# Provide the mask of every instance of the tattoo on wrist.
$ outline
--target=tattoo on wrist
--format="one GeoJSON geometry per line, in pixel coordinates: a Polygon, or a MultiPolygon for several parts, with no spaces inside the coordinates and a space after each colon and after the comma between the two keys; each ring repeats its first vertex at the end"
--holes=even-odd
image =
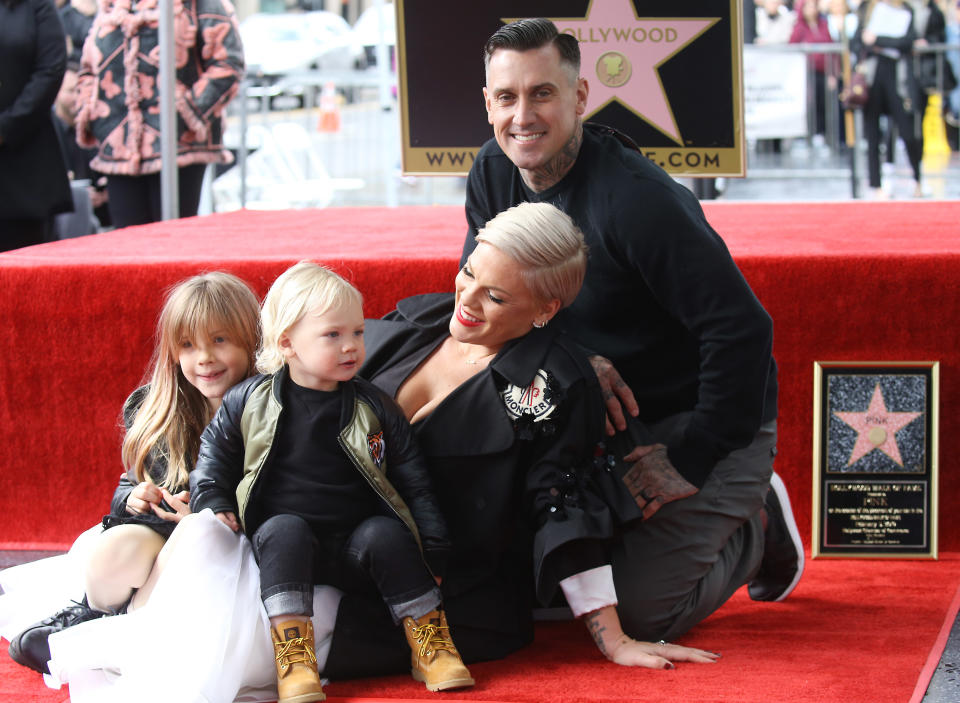
{"type": "Polygon", "coordinates": [[[600,623],[597,613],[592,613],[586,616],[587,627],[597,646],[603,655],[608,658],[610,657],[603,640],[603,634],[607,628],[600,623]]]}

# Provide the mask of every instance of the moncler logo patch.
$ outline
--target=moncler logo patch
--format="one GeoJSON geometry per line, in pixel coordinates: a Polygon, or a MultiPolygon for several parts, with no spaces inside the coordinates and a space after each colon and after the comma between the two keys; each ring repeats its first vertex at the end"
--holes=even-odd
{"type": "Polygon", "coordinates": [[[557,406],[550,401],[547,392],[547,373],[540,368],[529,386],[522,388],[510,383],[501,393],[508,415],[515,420],[525,416],[532,416],[533,422],[539,422],[548,418],[557,406]]]}
{"type": "Polygon", "coordinates": [[[370,433],[367,435],[368,449],[369,453],[377,468],[381,468],[385,453],[385,444],[383,436],[383,430],[376,433],[370,433]]]}

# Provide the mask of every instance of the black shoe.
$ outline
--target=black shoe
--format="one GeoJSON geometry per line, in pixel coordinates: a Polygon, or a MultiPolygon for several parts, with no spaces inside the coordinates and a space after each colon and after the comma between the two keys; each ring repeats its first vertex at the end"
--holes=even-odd
{"type": "Polygon", "coordinates": [[[804,551],[785,486],[779,476],[775,473],[771,475],[770,485],[764,505],[767,515],[767,523],[764,542],[764,552],[758,573],[748,586],[748,591],[751,598],[758,601],[781,601],[789,595],[800,580],[804,565],[804,551]]]}
{"type": "Polygon", "coordinates": [[[90,608],[84,598],[83,603],[76,603],[29,627],[13,638],[8,649],[10,657],[17,663],[42,673],[49,674],[48,663],[50,656],[48,639],[51,634],[84,622],[104,616],[108,613],[90,608]]]}

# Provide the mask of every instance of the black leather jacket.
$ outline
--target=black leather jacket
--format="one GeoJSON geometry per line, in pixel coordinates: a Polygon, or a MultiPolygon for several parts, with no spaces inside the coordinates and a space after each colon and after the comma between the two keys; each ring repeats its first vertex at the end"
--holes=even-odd
{"type": "MultiPolygon", "coordinates": [[[[429,475],[409,424],[393,400],[367,381],[357,378],[342,384],[340,444],[350,461],[364,476],[373,489],[411,530],[420,543],[428,564],[435,573],[442,573],[444,560],[449,549],[446,524],[438,507],[429,475]],[[381,430],[385,439],[386,455],[378,468],[371,457],[368,436],[381,430]]],[[[248,536],[256,530],[263,518],[258,511],[258,486],[270,476],[273,442],[284,413],[280,389],[288,377],[286,368],[270,376],[255,376],[233,387],[224,397],[221,407],[201,437],[201,446],[196,467],[190,475],[191,508],[195,513],[208,507],[214,512],[235,512],[248,536]]]]}

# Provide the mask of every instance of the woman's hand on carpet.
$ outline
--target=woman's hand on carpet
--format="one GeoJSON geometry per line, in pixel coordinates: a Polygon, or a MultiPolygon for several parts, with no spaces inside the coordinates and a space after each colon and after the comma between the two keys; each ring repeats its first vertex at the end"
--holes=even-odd
{"type": "Polygon", "coordinates": [[[673,662],[716,663],[720,655],[712,652],[670,643],[657,643],[637,641],[623,634],[618,643],[613,645],[612,650],[608,652],[608,658],[615,663],[625,666],[637,666],[658,669],[670,669],[675,668],[673,662]]]}
{"type": "Polygon", "coordinates": [[[636,666],[657,669],[675,669],[673,661],[681,661],[703,663],[715,663],[721,655],[703,650],[662,642],[654,643],[634,640],[624,632],[615,606],[609,605],[585,614],[584,621],[599,650],[611,661],[622,666],[636,666]]]}
{"type": "Polygon", "coordinates": [[[156,504],[151,504],[154,514],[163,519],[177,523],[184,517],[191,514],[189,503],[189,491],[185,490],[175,495],[170,493],[166,488],[160,488],[164,500],[173,511],[167,510],[156,504]]]}

